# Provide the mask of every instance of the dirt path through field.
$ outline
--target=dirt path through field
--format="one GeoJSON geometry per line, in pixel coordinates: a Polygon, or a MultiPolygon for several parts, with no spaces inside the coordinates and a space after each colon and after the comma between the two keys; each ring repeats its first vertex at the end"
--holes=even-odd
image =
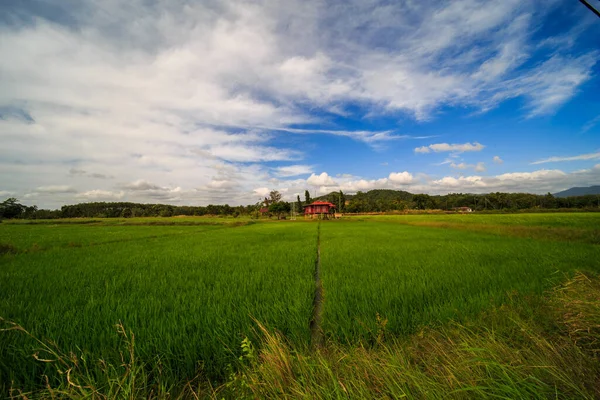
{"type": "Polygon", "coordinates": [[[323,288],[320,276],[320,267],[321,262],[320,257],[320,221],[317,230],[318,230],[317,237],[317,251],[315,263],[315,291],[313,303],[313,314],[310,322],[311,338],[311,346],[314,350],[323,346],[323,334],[321,324],[322,320],[323,302],[323,288]]]}

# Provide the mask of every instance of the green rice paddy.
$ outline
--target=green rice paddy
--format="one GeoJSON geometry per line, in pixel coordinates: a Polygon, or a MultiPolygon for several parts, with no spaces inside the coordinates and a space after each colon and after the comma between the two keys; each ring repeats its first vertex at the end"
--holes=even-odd
{"type": "MultiPolygon", "coordinates": [[[[246,338],[258,343],[257,322],[281,333],[295,349],[306,351],[310,348],[318,233],[320,229],[320,275],[324,292],[322,330],[327,341],[351,345],[369,345],[380,339],[382,328],[388,338],[406,337],[424,327],[474,319],[486,309],[510,303],[515,296],[539,296],[577,271],[600,272],[600,248],[595,241],[599,234],[600,214],[464,215],[425,215],[354,217],[339,221],[295,221],[257,222],[194,218],[110,220],[0,224],[0,242],[16,250],[0,256],[0,317],[18,323],[38,338],[55,342],[64,351],[73,351],[90,359],[119,363],[121,346],[114,327],[118,322],[136,334],[136,354],[155,379],[175,385],[200,375],[217,383],[225,381],[241,355],[240,343],[246,338]]],[[[0,332],[0,387],[6,395],[9,387],[31,388],[40,387],[44,373],[53,378],[53,368],[30,357],[40,345],[19,331],[0,332]]]]}

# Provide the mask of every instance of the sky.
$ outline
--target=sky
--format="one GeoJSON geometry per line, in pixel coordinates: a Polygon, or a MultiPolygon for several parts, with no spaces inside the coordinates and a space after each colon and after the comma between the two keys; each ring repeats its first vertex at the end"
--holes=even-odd
{"type": "Polygon", "coordinates": [[[552,193],[575,186],[600,185],[600,19],[575,0],[437,1],[329,1],[44,0],[2,0],[0,6],[0,198],[17,197],[22,203],[47,208],[90,201],[126,201],[188,205],[227,204],[254,204],[271,190],[279,190],[288,201],[307,190],[314,196],[339,190],[349,193],[374,189],[393,189],[428,194],[508,192],[552,193]]]}

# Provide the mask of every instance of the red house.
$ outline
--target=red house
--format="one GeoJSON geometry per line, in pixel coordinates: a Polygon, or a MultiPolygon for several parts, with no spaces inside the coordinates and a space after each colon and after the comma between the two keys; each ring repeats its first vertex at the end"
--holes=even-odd
{"type": "Polygon", "coordinates": [[[330,214],[335,211],[335,205],[329,202],[321,201],[317,201],[304,206],[304,214],[305,218],[315,218],[315,216],[322,216],[328,218],[330,214]]]}

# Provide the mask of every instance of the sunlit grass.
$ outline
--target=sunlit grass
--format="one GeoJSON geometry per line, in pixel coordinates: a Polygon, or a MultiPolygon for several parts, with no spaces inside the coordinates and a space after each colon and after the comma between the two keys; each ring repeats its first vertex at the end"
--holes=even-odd
{"type": "Polygon", "coordinates": [[[599,271],[600,247],[582,243],[550,242],[501,236],[458,230],[416,227],[374,221],[364,222],[342,222],[323,224],[321,240],[322,279],[325,290],[324,331],[334,339],[349,343],[361,341],[372,342],[377,332],[376,313],[389,320],[388,329],[395,334],[409,334],[423,326],[472,317],[489,307],[507,302],[516,293],[538,295],[576,269],[599,271]]]}
{"type": "Polygon", "coordinates": [[[310,345],[318,222],[312,221],[262,221],[203,217],[126,219],[0,224],[0,242],[6,250],[0,256],[0,316],[7,331],[0,332],[0,398],[12,387],[28,398],[44,397],[141,398],[252,398],[275,397],[304,398],[382,398],[406,396],[420,398],[463,398],[501,396],[508,398],[591,398],[599,396],[598,388],[586,383],[600,371],[598,281],[600,246],[593,244],[598,230],[598,214],[484,215],[434,215],[355,217],[321,223],[321,276],[324,293],[324,345],[316,351],[310,345]],[[57,362],[40,361],[44,355],[57,362]]]}
{"type": "MultiPolygon", "coordinates": [[[[118,360],[117,343],[111,326],[120,322],[136,333],[138,340],[138,356],[147,364],[159,369],[166,380],[176,381],[200,374],[213,377],[224,376],[227,366],[237,359],[239,341],[253,335],[252,318],[263,321],[267,326],[281,331],[300,346],[309,340],[308,322],[312,312],[313,280],[316,231],[309,224],[282,225],[258,224],[232,228],[207,230],[191,234],[118,242],[95,246],[63,248],[4,257],[0,261],[0,315],[25,327],[38,337],[51,339],[68,352],[80,348],[91,357],[118,360]]],[[[15,335],[0,335],[0,381],[33,384],[48,369],[31,358],[32,344],[15,335]]]]}

